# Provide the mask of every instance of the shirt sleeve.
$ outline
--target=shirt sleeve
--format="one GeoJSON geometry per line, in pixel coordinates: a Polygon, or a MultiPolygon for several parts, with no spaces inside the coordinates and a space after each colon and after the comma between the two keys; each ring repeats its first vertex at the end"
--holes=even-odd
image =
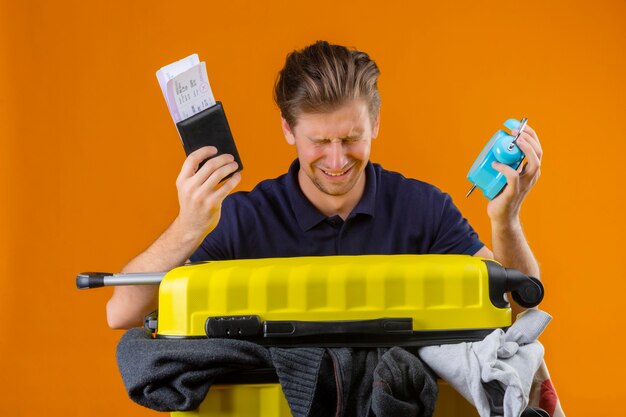
{"type": "Polygon", "coordinates": [[[442,199],[439,211],[440,215],[436,223],[435,235],[429,252],[435,254],[462,254],[473,255],[484,246],[477,234],[452,201],[451,197],[447,193],[442,193],[442,199]]]}
{"type": "Polygon", "coordinates": [[[220,233],[216,233],[218,229],[217,228],[208,235],[207,235],[201,244],[192,255],[190,258],[190,262],[198,262],[210,260],[223,260],[230,259],[226,253],[223,249],[223,245],[219,244],[220,239],[216,236],[220,233]]]}

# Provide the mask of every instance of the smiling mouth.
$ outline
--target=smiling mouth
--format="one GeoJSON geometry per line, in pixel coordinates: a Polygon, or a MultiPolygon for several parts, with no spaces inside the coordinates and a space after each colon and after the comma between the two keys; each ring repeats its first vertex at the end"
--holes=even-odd
{"type": "Polygon", "coordinates": [[[350,171],[352,167],[340,172],[330,172],[320,168],[321,171],[327,176],[334,178],[338,178],[344,176],[350,171]]]}

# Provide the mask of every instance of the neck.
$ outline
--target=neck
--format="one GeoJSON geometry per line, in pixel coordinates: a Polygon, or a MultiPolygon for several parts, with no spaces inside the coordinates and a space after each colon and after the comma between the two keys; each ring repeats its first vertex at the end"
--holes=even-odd
{"type": "Polygon", "coordinates": [[[321,191],[301,169],[298,173],[298,180],[301,190],[310,202],[322,213],[328,217],[339,215],[344,221],[356,206],[362,197],[365,189],[366,176],[364,171],[355,185],[348,193],[340,195],[331,195],[321,191]]]}

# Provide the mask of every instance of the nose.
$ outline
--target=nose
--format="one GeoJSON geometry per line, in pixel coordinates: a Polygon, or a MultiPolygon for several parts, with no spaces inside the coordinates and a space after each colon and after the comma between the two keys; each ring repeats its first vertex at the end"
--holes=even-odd
{"type": "Polygon", "coordinates": [[[329,147],[329,168],[335,171],[340,171],[346,165],[347,161],[346,153],[343,144],[341,140],[335,140],[330,142],[329,147]]]}

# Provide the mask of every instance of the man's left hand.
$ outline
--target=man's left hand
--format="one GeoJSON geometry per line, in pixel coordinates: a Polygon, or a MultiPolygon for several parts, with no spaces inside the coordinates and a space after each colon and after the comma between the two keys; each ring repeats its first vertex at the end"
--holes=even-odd
{"type": "MultiPolygon", "coordinates": [[[[542,154],[542,148],[536,133],[529,125],[526,125],[522,133],[516,142],[517,146],[524,152],[526,159],[526,163],[522,165],[516,170],[505,164],[494,162],[492,167],[507,177],[507,184],[499,195],[489,202],[487,210],[491,221],[503,225],[512,225],[519,221],[519,214],[522,202],[539,177],[542,154]]],[[[517,135],[518,131],[513,129],[512,136],[517,135]]]]}

